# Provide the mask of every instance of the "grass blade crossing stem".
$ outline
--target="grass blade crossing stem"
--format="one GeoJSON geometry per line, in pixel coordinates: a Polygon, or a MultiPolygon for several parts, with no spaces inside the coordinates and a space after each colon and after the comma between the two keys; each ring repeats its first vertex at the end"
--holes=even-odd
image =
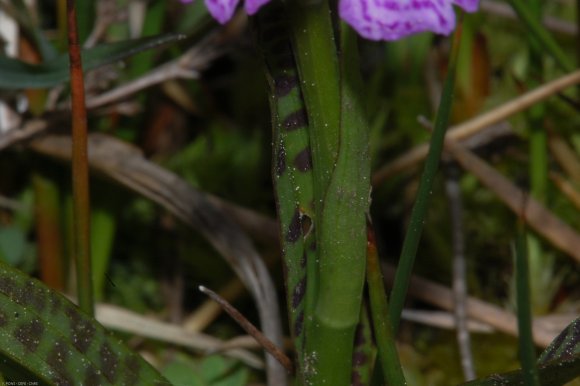
{"type": "Polygon", "coordinates": [[[404,240],[399,264],[395,278],[390,303],[390,318],[394,332],[397,331],[408,287],[416,254],[429,204],[432,186],[438,168],[452,105],[458,56],[461,38],[461,20],[454,35],[448,72],[444,86],[440,105],[435,120],[431,144],[419,186],[417,198],[413,207],[409,227],[404,240]]]}

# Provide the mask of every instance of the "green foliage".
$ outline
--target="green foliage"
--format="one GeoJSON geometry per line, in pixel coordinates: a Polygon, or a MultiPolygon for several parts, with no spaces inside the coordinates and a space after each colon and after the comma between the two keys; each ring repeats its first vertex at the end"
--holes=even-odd
{"type": "Polygon", "coordinates": [[[268,198],[266,193],[247,188],[251,186],[260,186],[265,183],[264,178],[267,173],[264,167],[264,161],[270,156],[264,153],[262,134],[258,132],[245,132],[240,130],[228,129],[216,124],[211,126],[180,151],[172,155],[165,163],[170,169],[175,171],[194,186],[199,187],[207,191],[239,203],[249,205],[258,205],[268,198]]]}
{"type": "MultiPolygon", "coordinates": [[[[4,56],[0,56],[0,89],[10,89],[19,90],[31,88],[48,88],[65,82],[69,79],[68,60],[68,54],[61,54],[55,58],[37,65],[26,63],[22,61],[4,56]]],[[[142,51],[154,48],[178,40],[181,35],[170,34],[161,36],[150,37],[100,45],[82,52],[83,66],[85,71],[118,61],[142,51]]]]}
{"type": "Polygon", "coordinates": [[[26,240],[25,234],[19,228],[12,226],[0,228],[0,259],[5,262],[13,266],[17,266],[23,263],[30,251],[31,245],[26,240]]]}
{"type": "Polygon", "coordinates": [[[206,358],[198,360],[193,360],[187,356],[180,355],[168,363],[163,369],[164,376],[175,386],[243,386],[248,384],[248,377],[249,373],[247,369],[240,366],[238,362],[218,356],[210,356],[206,358]]]}

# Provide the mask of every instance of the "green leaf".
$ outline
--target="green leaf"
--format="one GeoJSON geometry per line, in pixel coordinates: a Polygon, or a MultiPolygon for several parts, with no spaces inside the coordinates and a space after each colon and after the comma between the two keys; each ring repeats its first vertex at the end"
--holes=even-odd
{"type": "Polygon", "coordinates": [[[24,233],[19,229],[15,227],[4,227],[0,229],[0,259],[12,265],[18,265],[23,259],[27,246],[24,233]]]}
{"type": "MultiPolygon", "coordinates": [[[[69,77],[68,54],[58,56],[52,60],[36,65],[26,63],[16,59],[0,56],[0,89],[48,88],[67,81],[69,77]]],[[[100,45],[82,52],[83,66],[85,71],[89,70],[124,59],[142,51],[150,49],[181,39],[182,35],[168,34],[158,36],[142,38],[107,44],[100,45]]]]}
{"type": "Polygon", "coordinates": [[[51,290],[38,281],[27,276],[3,263],[0,263],[0,372],[16,381],[35,379],[46,385],[169,385],[169,382],[140,357],[132,352],[111,335],[95,320],[82,313],[77,307],[57,292],[51,290]]]}
{"type": "MultiPolygon", "coordinates": [[[[540,382],[542,386],[561,386],[574,379],[580,375],[580,354],[566,359],[552,361],[538,368],[540,382]]],[[[523,370],[518,370],[512,372],[500,374],[494,374],[487,378],[470,382],[463,384],[466,386],[510,386],[525,385],[523,370]]]]}
{"type": "Polygon", "coordinates": [[[538,361],[539,365],[545,363],[558,359],[564,359],[573,357],[575,355],[580,355],[580,318],[577,318],[568,325],[552,342],[541,355],[538,361]]]}
{"type": "MultiPolygon", "coordinates": [[[[559,334],[542,354],[538,361],[538,368],[540,383],[544,386],[557,386],[562,385],[580,376],[580,317],[572,322],[559,334]]],[[[487,378],[470,382],[465,384],[467,386],[482,386],[521,385],[525,385],[525,373],[521,370],[511,372],[502,374],[495,374],[487,378]]]]}
{"type": "Polygon", "coordinates": [[[176,386],[245,386],[248,382],[248,370],[236,361],[216,355],[212,356],[196,361],[184,356],[178,356],[163,369],[163,374],[176,386]]]}
{"type": "Polygon", "coordinates": [[[217,356],[211,356],[204,360],[201,367],[201,373],[208,382],[209,385],[216,386],[242,386],[247,384],[247,369],[240,366],[239,362],[234,361],[230,359],[217,356]]]}

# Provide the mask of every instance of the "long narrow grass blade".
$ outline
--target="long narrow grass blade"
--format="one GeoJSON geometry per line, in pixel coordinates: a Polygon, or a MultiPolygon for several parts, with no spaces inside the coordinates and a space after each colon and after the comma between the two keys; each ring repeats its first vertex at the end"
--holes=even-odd
{"type": "MultiPolygon", "coordinates": [[[[529,174],[531,195],[541,203],[545,203],[548,191],[548,172],[549,158],[547,142],[547,133],[545,129],[545,113],[546,109],[544,104],[536,104],[527,111],[527,115],[529,138],[529,174]]],[[[543,253],[539,239],[533,234],[528,235],[527,256],[530,276],[537,279],[531,289],[530,299],[532,310],[539,313],[546,312],[552,300],[558,281],[554,276],[554,264],[550,254],[543,253]]],[[[529,36],[530,45],[529,52],[531,63],[531,79],[527,82],[531,88],[536,86],[544,78],[543,59],[544,53],[538,49],[534,36],[529,36]]],[[[542,18],[542,1],[538,0],[529,1],[529,10],[539,24],[542,18]]]]}
{"type": "Polygon", "coordinates": [[[416,254],[429,204],[433,182],[437,172],[452,105],[458,55],[461,38],[461,22],[459,22],[458,27],[454,35],[448,73],[446,79],[438,112],[435,120],[433,133],[428,155],[420,182],[417,196],[412,210],[410,223],[403,244],[402,250],[391,296],[390,309],[390,317],[394,332],[397,331],[408,287],[416,254]]]}
{"type": "Polygon", "coordinates": [[[361,308],[360,320],[356,330],[353,353],[352,376],[352,383],[355,384],[357,380],[359,385],[368,385],[372,384],[373,374],[377,352],[377,349],[374,343],[372,325],[368,302],[365,299],[361,308]]]}
{"type": "Polygon", "coordinates": [[[367,262],[367,277],[370,299],[372,321],[379,354],[379,360],[385,379],[385,383],[389,385],[405,385],[406,381],[403,373],[394,339],[393,332],[388,311],[387,297],[384,285],[383,277],[380,266],[374,231],[370,223],[368,227],[367,262]]]}
{"type": "Polygon", "coordinates": [[[535,350],[532,333],[531,308],[529,272],[527,250],[527,241],[525,229],[523,224],[519,224],[519,228],[515,246],[516,274],[517,308],[519,341],[519,348],[520,360],[522,365],[525,384],[531,386],[540,386],[539,379],[538,370],[536,366],[536,359],[535,350]]]}

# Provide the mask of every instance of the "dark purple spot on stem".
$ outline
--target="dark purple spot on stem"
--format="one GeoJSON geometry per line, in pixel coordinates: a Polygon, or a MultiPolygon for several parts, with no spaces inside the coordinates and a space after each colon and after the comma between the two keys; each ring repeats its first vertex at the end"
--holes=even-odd
{"type": "Polygon", "coordinates": [[[299,110],[294,112],[288,115],[284,120],[282,124],[283,128],[287,131],[291,131],[302,128],[306,126],[308,122],[306,112],[303,108],[299,110]]]}
{"type": "Polygon", "coordinates": [[[355,335],[355,339],[354,341],[355,347],[359,347],[363,346],[366,342],[366,339],[364,333],[363,326],[360,322],[357,326],[355,335]]]}
{"type": "Polygon", "coordinates": [[[292,299],[292,306],[293,310],[297,309],[304,297],[306,288],[306,277],[302,277],[302,278],[296,285],[293,292],[292,299]]]}
{"type": "Polygon", "coordinates": [[[310,245],[309,244],[309,249],[314,252],[316,251],[317,247],[316,241],[314,239],[310,245]]]}
{"type": "Polygon", "coordinates": [[[362,382],[362,378],[359,372],[360,369],[354,369],[351,376],[351,386],[362,386],[365,384],[362,382]]]}
{"type": "Polygon", "coordinates": [[[314,225],[313,224],[312,220],[309,215],[304,214],[302,217],[302,232],[305,237],[310,234],[312,233],[314,225]]]}
{"type": "Polygon", "coordinates": [[[300,260],[300,266],[301,268],[305,268],[307,263],[307,254],[304,252],[300,260]]]}
{"type": "Polygon", "coordinates": [[[306,148],[301,151],[301,152],[297,154],[294,160],[294,165],[299,171],[304,172],[310,171],[312,168],[312,164],[311,153],[310,148],[306,148]]]}
{"type": "Polygon", "coordinates": [[[361,366],[365,364],[367,362],[368,358],[368,357],[364,352],[360,351],[357,351],[353,353],[353,365],[357,366],[361,366]]]}
{"type": "Polygon", "coordinates": [[[298,78],[294,75],[281,75],[274,78],[275,88],[275,93],[277,97],[283,97],[289,94],[293,88],[298,85],[298,78]]]}
{"type": "Polygon", "coordinates": [[[301,311],[296,318],[294,326],[294,337],[300,337],[302,333],[303,329],[304,317],[304,313],[305,312],[301,311]]]}
{"type": "Polygon", "coordinates": [[[292,243],[296,242],[299,238],[301,234],[301,222],[300,215],[297,209],[295,211],[288,228],[286,236],[286,241],[292,243]]]}
{"type": "Polygon", "coordinates": [[[303,150],[294,157],[294,166],[296,166],[296,169],[300,170],[302,172],[306,172],[312,169],[312,156],[310,152],[310,148],[307,147],[307,148],[303,150]]]}
{"type": "Polygon", "coordinates": [[[284,148],[280,147],[279,151],[277,152],[276,163],[275,171],[277,176],[279,177],[283,175],[283,174],[286,170],[286,152],[284,148]]]}

